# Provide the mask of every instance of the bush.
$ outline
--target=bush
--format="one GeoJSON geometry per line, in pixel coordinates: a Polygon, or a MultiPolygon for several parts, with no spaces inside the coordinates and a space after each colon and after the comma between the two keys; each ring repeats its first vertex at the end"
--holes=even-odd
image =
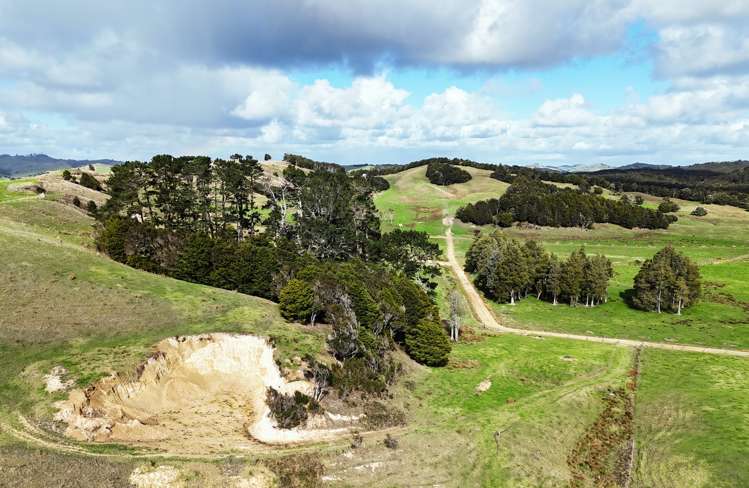
{"type": "Polygon", "coordinates": [[[73,205],[80,208],[81,206],[81,202],[78,196],[74,196],[73,200],[72,201],[73,205]]]}
{"type": "Polygon", "coordinates": [[[264,160],[267,161],[271,160],[272,158],[270,154],[266,153],[264,156],[264,160]]]}
{"type": "Polygon", "coordinates": [[[88,212],[92,214],[96,213],[98,209],[98,207],[95,201],[91,200],[89,200],[86,207],[88,212]]]}
{"type": "Polygon", "coordinates": [[[371,176],[366,178],[367,180],[375,191],[379,192],[380,191],[384,191],[390,188],[390,184],[385,178],[378,176],[371,176]]]}
{"type": "Polygon", "coordinates": [[[308,418],[310,413],[317,413],[321,411],[319,403],[310,397],[298,391],[293,394],[283,394],[271,387],[266,391],[266,402],[270,409],[270,416],[275,419],[279,428],[286,429],[291,429],[302,425],[308,418]]]}
{"type": "Polygon", "coordinates": [[[697,216],[699,217],[706,216],[708,213],[706,209],[700,206],[694,209],[691,213],[692,216],[697,216]]]}
{"type": "Polygon", "coordinates": [[[664,198],[664,200],[659,204],[658,210],[663,213],[669,213],[676,212],[681,208],[677,204],[673,202],[668,198],[664,198]]]}
{"type": "Polygon", "coordinates": [[[471,180],[471,175],[466,171],[456,166],[450,164],[439,162],[433,162],[428,165],[426,175],[431,183],[444,186],[456,183],[463,183],[471,180]]]}
{"type": "Polygon", "coordinates": [[[423,320],[407,330],[405,339],[407,352],[411,358],[420,363],[430,366],[443,366],[447,364],[449,354],[451,349],[451,345],[445,332],[439,323],[431,320],[423,320]]]}
{"type": "Polygon", "coordinates": [[[79,183],[81,185],[96,191],[102,191],[102,187],[98,180],[90,174],[82,171],[79,183]]]}
{"type": "Polygon", "coordinates": [[[644,198],[640,195],[636,195],[634,198],[634,203],[639,206],[643,205],[644,203],[644,198]]]}
{"type": "Polygon", "coordinates": [[[64,169],[62,173],[62,177],[65,181],[69,181],[72,179],[72,175],[70,171],[68,169],[64,169]]]}
{"type": "Polygon", "coordinates": [[[290,321],[300,321],[306,323],[310,318],[315,310],[315,299],[312,287],[304,281],[297,279],[292,279],[280,290],[279,304],[281,315],[286,319],[290,321]]]}

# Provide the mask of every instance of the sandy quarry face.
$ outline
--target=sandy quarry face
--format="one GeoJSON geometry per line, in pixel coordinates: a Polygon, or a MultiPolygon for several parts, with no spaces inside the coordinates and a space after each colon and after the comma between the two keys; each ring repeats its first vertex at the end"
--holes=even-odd
{"type": "Polygon", "coordinates": [[[72,390],[68,400],[57,404],[60,409],[56,417],[67,424],[66,434],[79,440],[147,445],[175,452],[215,452],[253,447],[253,440],[265,443],[288,443],[325,439],[348,431],[340,425],[334,428],[333,415],[311,420],[318,428],[282,430],[276,427],[265,401],[267,387],[272,387],[285,393],[296,391],[310,393],[313,385],[306,381],[286,382],[274,361],[272,349],[265,340],[254,336],[226,334],[211,334],[165,339],[157,345],[155,354],[140,367],[137,381],[127,381],[115,376],[103,379],[85,390],[72,390]]]}

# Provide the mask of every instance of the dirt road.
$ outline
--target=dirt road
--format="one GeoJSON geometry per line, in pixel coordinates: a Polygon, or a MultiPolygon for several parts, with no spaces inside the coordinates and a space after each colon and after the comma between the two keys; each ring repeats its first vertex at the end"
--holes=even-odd
{"type": "Polygon", "coordinates": [[[749,357],[749,351],[725,349],[686,345],[652,342],[597,336],[591,336],[542,331],[519,329],[505,326],[499,323],[494,315],[485,304],[483,299],[468,277],[455,257],[452,229],[453,217],[446,217],[443,222],[448,227],[445,235],[446,243],[447,264],[460,284],[477,319],[486,327],[500,332],[533,337],[551,337],[609,344],[628,347],[644,347],[668,350],[713,354],[743,357],[749,357]]]}

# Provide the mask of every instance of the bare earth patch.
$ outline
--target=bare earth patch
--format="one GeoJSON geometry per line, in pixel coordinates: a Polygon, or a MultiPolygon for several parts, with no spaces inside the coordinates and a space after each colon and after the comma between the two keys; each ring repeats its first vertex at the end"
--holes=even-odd
{"type": "Polygon", "coordinates": [[[249,449],[258,442],[269,444],[297,443],[330,439],[348,433],[351,419],[332,415],[316,416],[310,419],[306,428],[278,429],[265,402],[267,388],[272,387],[283,393],[311,393],[313,385],[306,380],[286,382],[273,358],[273,349],[264,339],[254,336],[219,333],[166,339],[157,344],[155,353],[136,371],[136,380],[115,375],[103,379],[84,390],[73,390],[66,401],[58,402],[57,420],[67,423],[66,435],[84,441],[125,443],[162,449],[172,452],[213,452],[249,449]]]}

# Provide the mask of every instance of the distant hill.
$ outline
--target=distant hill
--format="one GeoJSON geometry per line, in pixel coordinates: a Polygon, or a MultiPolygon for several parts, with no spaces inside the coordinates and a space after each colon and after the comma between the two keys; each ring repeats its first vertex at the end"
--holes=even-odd
{"type": "Polygon", "coordinates": [[[615,169],[620,170],[638,170],[645,169],[660,170],[667,169],[672,167],[671,165],[657,164],[653,164],[636,162],[631,164],[626,165],[615,168],[615,169]]]}
{"type": "Polygon", "coordinates": [[[16,177],[36,174],[58,169],[83,166],[90,164],[116,164],[120,162],[110,159],[86,160],[59,159],[43,154],[17,155],[2,154],[0,157],[0,177],[16,177]]]}

